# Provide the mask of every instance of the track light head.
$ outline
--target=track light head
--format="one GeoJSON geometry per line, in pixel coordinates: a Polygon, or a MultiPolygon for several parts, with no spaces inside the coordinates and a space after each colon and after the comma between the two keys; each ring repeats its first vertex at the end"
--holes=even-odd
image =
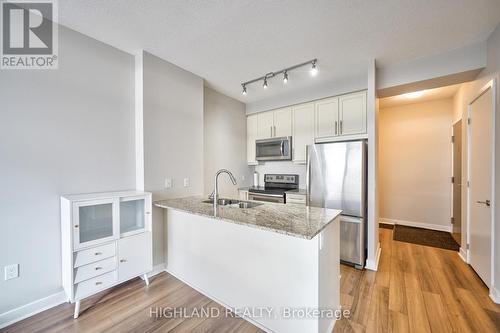
{"type": "Polygon", "coordinates": [[[312,76],[316,76],[318,74],[318,70],[316,62],[318,61],[314,60],[312,62],[312,66],[310,72],[310,73],[312,76]]]}
{"type": "Polygon", "coordinates": [[[242,95],[247,95],[247,91],[246,86],[244,83],[242,86],[242,95]]]}
{"type": "Polygon", "coordinates": [[[263,84],[263,88],[266,89],[268,88],[267,77],[265,77],[264,80],[263,84]]]}
{"type": "Polygon", "coordinates": [[[284,72],[283,78],[283,82],[285,85],[288,81],[288,74],[286,70],[284,72]]]}

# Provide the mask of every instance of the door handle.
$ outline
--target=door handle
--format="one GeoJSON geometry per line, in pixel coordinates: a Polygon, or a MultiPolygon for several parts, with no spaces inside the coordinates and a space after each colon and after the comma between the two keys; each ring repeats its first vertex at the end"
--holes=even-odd
{"type": "Polygon", "coordinates": [[[490,207],[491,203],[490,204],[490,200],[487,200],[483,201],[477,201],[477,203],[482,204],[484,204],[488,207],[490,207]]]}

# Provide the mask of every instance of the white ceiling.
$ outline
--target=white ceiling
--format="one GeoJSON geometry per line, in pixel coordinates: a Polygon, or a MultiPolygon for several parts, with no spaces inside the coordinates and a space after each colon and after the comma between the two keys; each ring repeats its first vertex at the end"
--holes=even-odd
{"type": "Polygon", "coordinates": [[[226,0],[215,1],[161,0],[138,1],[134,0],[59,0],[59,22],[66,26],[131,53],[143,49],[196,74],[205,79],[208,86],[244,102],[253,102],[289,91],[333,81],[366,71],[368,59],[376,58],[379,67],[386,66],[455,49],[474,42],[485,40],[500,20],[500,0],[319,0],[315,1],[293,0],[286,1],[226,0]],[[248,87],[248,96],[242,96],[240,83],[261,75],[317,57],[320,73],[313,79],[305,72],[291,72],[289,84],[284,88],[280,79],[270,80],[270,88],[264,91],[259,84],[248,87]]]}
{"type": "Polygon", "coordinates": [[[411,104],[425,102],[434,100],[452,98],[458,91],[461,85],[462,84],[453,85],[432,89],[422,90],[422,96],[415,98],[411,98],[406,94],[398,95],[385,98],[381,98],[379,106],[381,109],[411,104]]]}

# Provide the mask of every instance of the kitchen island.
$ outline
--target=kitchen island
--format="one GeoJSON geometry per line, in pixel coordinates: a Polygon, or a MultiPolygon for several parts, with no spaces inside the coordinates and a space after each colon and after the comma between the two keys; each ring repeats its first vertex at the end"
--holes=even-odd
{"type": "Polygon", "coordinates": [[[341,211],[321,208],[267,203],[250,208],[241,208],[236,204],[217,207],[217,211],[201,197],[190,197],[154,202],[157,207],[166,208],[166,271],[267,332],[331,332],[340,308],[339,216],[341,211]]]}

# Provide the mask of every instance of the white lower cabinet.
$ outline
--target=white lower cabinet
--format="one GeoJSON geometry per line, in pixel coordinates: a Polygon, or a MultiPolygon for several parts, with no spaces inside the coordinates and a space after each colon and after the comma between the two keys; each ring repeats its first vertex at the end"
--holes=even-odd
{"type": "Polygon", "coordinates": [[[68,195],[61,197],[62,260],[62,277],[63,287],[70,302],[75,302],[75,318],[79,316],[80,301],[85,298],[124,281],[143,275],[145,282],[149,284],[146,273],[152,270],[152,237],[151,214],[152,209],[151,194],[146,192],[128,191],[77,195],[68,195]]]}

